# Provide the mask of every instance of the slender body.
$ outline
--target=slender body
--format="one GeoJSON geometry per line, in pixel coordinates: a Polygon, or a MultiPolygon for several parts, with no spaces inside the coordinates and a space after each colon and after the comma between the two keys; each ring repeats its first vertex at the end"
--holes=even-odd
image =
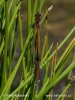
{"type": "Polygon", "coordinates": [[[40,75],[39,62],[39,54],[38,41],[38,34],[40,26],[39,27],[40,18],[40,14],[37,12],[35,15],[35,25],[36,33],[35,46],[36,58],[35,57],[36,63],[35,62],[36,66],[36,81],[38,82],[40,79],[40,75]]]}

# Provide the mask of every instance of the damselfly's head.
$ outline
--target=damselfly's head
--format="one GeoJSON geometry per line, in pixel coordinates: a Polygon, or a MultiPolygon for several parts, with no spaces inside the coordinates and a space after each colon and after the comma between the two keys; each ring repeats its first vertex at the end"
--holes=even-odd
{"type": "Polygon", "coordinates": [[[38,12],[35,14],[35,25],[39,27],[40,19],[41,14],[38,12]]]}

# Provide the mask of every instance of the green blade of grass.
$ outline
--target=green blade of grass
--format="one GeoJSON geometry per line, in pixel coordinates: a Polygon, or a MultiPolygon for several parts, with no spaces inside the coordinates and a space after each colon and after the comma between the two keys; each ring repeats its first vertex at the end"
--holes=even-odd
{"type": "Polygon", "coordinates": [[[6,70],[7,66],[7,54],[8,42],[9,35],[8,32],[9,19],[8,14],[8,5],[9,7],[8,2],[7,0],[5,3],[5,18],[6,16],[5,23],[5,36],[4,45],[5,43],[4,48],[4,55],[3,68],[3,73],[2,77],[3,75],[2,80],[2,84],[1,89],[2,89],[6,82],[7,78],[6,70]]]}
{"type": "Polygon", "coordinates": [[[34,23],[35,22],[34,17],[37,10],[37,6],[38,0],[35,0],[33,9],[32,18],[32,22],[34,23]]]}
{"type": "Polygon", "coordinates": [[[53,6],[52,4],[48,10],[47,8],[45,14],[40,22],[40,24],[42,24],[44,20],[45,20],[47,15],[48,15],[49,11],[51,11],[53,7],[53,6]]]}
{"type": "Polygon", "coordinates": [[[45,1],[46,0],[41,0],[40,3],[39,11],[41,12],[43,5],[45,1]]]}
{"type": "Polygon", "coordinates": [[[0,47],[0,56],[2,52],[4,47],[4,38],[3,40],[0,47]]]}
{"type": "MultiPolygon", "coordinates": [[[[22,33],[23,35],[22,30],[22,25],[21,16],[19,12],[18,16],[19,24],[20,36],[20,40],[21,50],[23,50],[23,38],[22,33]]],[[[22,66],[24,79],[26,79],[26,75],[25,62],[24,58],[23,56],[22,62],[22,66]]]]}
{"type": "Polygon", "coordinates": [[[46,97],[46,95],[49,91],[50,90],[56,85],[57,85],[58,82],[63,78],[74,68],[75,68],[75,62],[72,62],[68,68],[61,74],[58,78],[51,82],[51,84],[49,84],[43,91],[41,88],[41,90],[37,96],[36,97],[37,100],[41,100],[45,95],[46,97]]]}
{"type": "Polygon", "coordinates": [[[62,55],[55,67],[55,70],[57,70],[57,68],[58,68],[62,65],[65,60],[66,62],[67,57],[70,53],[74,47],[75,45],[75,38],[74,38],[66,49],[64,53],[62,55]]]}
{"type": "Polygon", "coordinates": [[[9,24],[8,30],[8,34],[9,33],[14,23],[16,16],[17,18],[17,13],[20,8],[21,4],[21,2],[15,7],[13,16],[9,24]]]}
{"type": "Polygon", "coordinates": [[[60,66],[60,69],[56,71],[53,79],[55,80],[55,79],[59,77],[60,74],[61,76],[62,71],[63,73],[64,67],[66,64],[68,60],[68,57],[67,60],[62,64],[64,65],[60,66]]]}
{"type": "Polygon", "coordinates": [[[5,34],[5,41],[4,45],[5,43],[4,56],[4,60],[3,67],[3,71],[2,84],[2,88],[6,80],[6,73],[7,59],[7,53],[8,43],[9,33],[13,24],[14,20],[19,8],[20,8],[20,2],[18,5],[15,10],[14,14],[10,23],[9,23],[9,19],[8,14],[9,16],[8,11],[8,5],[9,1],[6,1],[6,5],[5,3],[6,7],[6,23],[5,21],[6,25],[5,23],[6,28],[5,31],[6,29],[5,34]],[[9,28],[8,26],[9,25],[9,28]]]}
{"type": "MultiPolygon", "coordinates": [[[[46,84],[43,84],[42,90],[43,92],[48,85],[50,81],[50,79],[48,78],[45,83],[46,84]]],[[[38,96],[38,95],[37,94],[37,96],[38,96]]]]}
{"type": "MultiPolygon", "coordinates": [[[[47,59],[49,55],[51,50],[52,50],[53,44],[54,43],[52,43],[49,49],[43,58],[42,57],[42,62],[43,62],[47,59]]],[[[39,67],[42,69],[42,66],[39,67]]],[[[40,61],[40,63],[41,63],[41,62],[40,61]]]]}
{"type": "MultiPolygon", "coordinates": [[[[31,12],[31,0],[27,0],[27,25],[30,26],[31,24],[31,15],[32,17],[31,12]]],[[[27,51],[27,62],[29,68],[30,65],[30,59],[31,49],[29,47],[31,46],[31,42],[30,41],[29,45],[28,49],[29,48],[27,51]]],[[[28,27],[27,30],[27,34],[29,35],[31,28],[32,27],[28,27]]]]}
{"type": "MultiPolygon", "coordinates": [[[[63,46],[70,37],[74,32],[75,30],[75,26],[74,26],[71,31],[70,31],[66,37],[58,47],[58,50],[63,46]]],[[[47,58],[48,59],[44,62],[41,61],[40,66],[42,68],[50,61],[56,52],[56,50],[47,58]]]]}
{"type": "MultiPolygon", "coordinates": [[[[31,15],[32,17],[31,12],[31,0],[27,0],[27,7],[28,5],[27,10],[27,25],[30,26],[31,24],[31,15]]],[[[29,35],[30,31],[31,27],[30,28],[29,26],[27,30],[29,35]]]]}
{"type": "Polygon", "coordinates": [[[0,7],[2,5],[4,0],[1,0],[0,3],[0,7]]]}
{"type": "MultiPolygon", "coordinates": [[[[15,29],[16,25],[13,25],[17,23],[16,22],[17,18],[14,18],[14,20],[10,30],[10,35],[9,33],[10,37],[9,39],[10,43],[9,45],[10,45],[9,57],[9,61],[10,61],[8,68],[9,66],[9,77],[12,69],[13,57],[13,50],[14,46],[13,48],[14,40],[14,39],[16,31],[15,29]]],[[[15,10],[17,6],[17,0],[14,1],[14,0],[11,1],[9,0],[9,9],[8,10],[10,23],[14,15],[15,10]]],[[[17,12],[15,15],[17,16],[17,12]]]]}
{"type": "Polygon", "coordinates": [[[17,0],[13,1],[15,0],[11,0],[9,7],[9,9],[8,13],[10,13],[13,7],[13,11],[16,6],[17,0]]]}
{"type": "MultiPolygon", "coordinates": [[[[43,59],[45,52],[45,48],[47,44],[47,36],[45,36],[44,43],[41,56],[41,59],[43,59]]],[[[47,51],[46,50],[46,52],[47,52],[47,51]]]]}
{"type": "Polygon", "coordinates": [[[41,59],[44,57],[46,44],[46,35],[45,37],[43,47],[41,57],[41,59]]]}
{"type": "Polygon", "coordinates": [[[31,91],[31,88],[29,88],[26,94],[25,93],[25,97],[24,100],[27,100],[31,91]]]}
{"type": "Polygon", "coordinates": [[[61,99],[61,95],[62,97],[68,90],[71,86],[73,84],[68,84],[64,89],[57,99],[55,100],[60,100],[61,99]]]}
{"type": "MultiPolygon", "coordinates": [[[[56,65],[58,69],[57,70],[55,69],[56,73],[54,77],[54,81],[56,78],[59,77],[59,75],[61,74],[62,71],[63,71],[66,62],[66,63],[69,57],[69,55],[72,50],[74,48],[75,45],[75,39],[74,39],[70,42],[69,46],[66,48],[65,52],[62,55],[58,62],[57,65],[56,65]],[[60,63],[59,62],[60,62],[60,63]],[[58,65],[58,66],[57,65],[58,65]]],[[[73,58],[74,59],[74,58],[73,58]]],[[[74,60],[73,61],[74,61],[74,60]]]]}
{"type": "MultiPolygon", "coordinates": [[[[4,93],[5,91],[7,93],[9,90],[13,81],[18,69],[20,64],[25,52],[29,42],[30,42],[30,41],[32,34],[29,34],[29,35],[24,45],[24,48],[19,58],[17,63],[14,68],[14,69],[11,74],[7,82],[7,83],[4,88],[0,97],[1,99],[2,97],[2,96],[4,93]]],[[[31,31],[30,33],[32,33],[32,28],[31,31]]]]}
{"type": "MultiPolygon", "coordinates": [[[[20,7],[20,2],[19,5],[15,8],[14,12],[15,11],[12,18],[8,28],[8,34],[10,32],[11,28],[13,25],[15,19],[18,11],[20,7]]],[[[1,46],[0,55],[2,51],[4,46],[4,41],[3,39],[1,46]]],[[[8,25],[7,24],[7,26],[8,26],[8,25]]]]}
{"type": "MultiPolygon", "coordinates": [[[[33,77],[33,75],[29,76],[25,81],[23,80],[20,84],[17,89],[13,91],[10,95],[12,96],[13,94],[13,96],[20,90],[24,87],[30,82],[33,77]]],[[[6,100],[10,99],[9,95],[6,99],[6,100]]]]}

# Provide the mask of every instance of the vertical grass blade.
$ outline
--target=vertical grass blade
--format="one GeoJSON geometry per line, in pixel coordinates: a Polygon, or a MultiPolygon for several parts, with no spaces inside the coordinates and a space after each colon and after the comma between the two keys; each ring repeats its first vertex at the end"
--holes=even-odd
{"type": "Polygon", "coordinates": [[[1,0],[0,2],[0,6],[1,6],[4,0],[1,0]]]}
{"type": "MultiPolygon", "coordinates": [[[[21,50],[23,50],[23,38],[22,34],[23,36],[22,29],[22,24],[20,12],[19,12],[18,16],[19,24],[20,36],[20,40],[21,50]]],[[[25,61],[24,56],[22,60],[22,64],[23,76],[25,80],[26,78],[26,72],[25,65],[25,61]]]]}
{"type": "Polygon", "coordinates": [[[41,12],[43,5],[45,1],[46,0],[41,0],[40,3],[39,11],[41,12]]]}
{"type": "MultiPolygon", "coordinates": [[[[27,0],[27,26],[30,26],[31,24],[31,15],[32,17],[31,12],[31,0],[27,0]]],[[[27,55],[27,61],[28,67],[31,65],[29,64],[30,62],[30,56],[31,52],[30,48],[29,48],[31,46],[31,43],[29,43],[29,47],[28,46],[29,50],[28,48],[27,55]]],[[[30,31],[31,27],[28,27],[27,32],[28,36],[30,33],[30,31]]]]}
{"type": "Polygon", "coordinates": [[[2,77],[3,75],[2,80],[2,85],[1,87],[2,89],[5,84],[7,79],[6,80],[7,74],[6,76],[7,63],[7,55],[8,43],[9,35],[8,34],[8,30],[9,20],[8,13],[8,9],[9,5],[7,0],[5,3],[5,18],[6,16],[5,23],[5,36],[4,45],[5,43],[4,48],[4,55],[3,68],[3,73],[2,77]]]}
{"type": "Polygon", "coordinates": [[[37,9],[37,6],[38,0],[35,0],[33,9],[32,16],[32,23],[34,23],[35,22],[34,17],[36,13],[37,9]]]}

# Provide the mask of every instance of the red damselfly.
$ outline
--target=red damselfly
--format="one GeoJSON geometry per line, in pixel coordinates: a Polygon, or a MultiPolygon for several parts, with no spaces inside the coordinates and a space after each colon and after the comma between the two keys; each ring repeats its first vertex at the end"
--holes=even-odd
{"type": "Polygon", "coordinates": [[[40,20],[40,15],[38,11],[35,15],[35,28],[36,32],[35,43],[35,48],[36,56],[35,61],[36,59],[35,63],[36,67],[36,82],[39,82],[40,78],[40,74],[39,63],[39,46],[38,48],[39,44],[38,46],[39,42],[38,44],[39,36],[38,35],[40,34],[38,34],[40,26],[39,24],[40,20]]]}

